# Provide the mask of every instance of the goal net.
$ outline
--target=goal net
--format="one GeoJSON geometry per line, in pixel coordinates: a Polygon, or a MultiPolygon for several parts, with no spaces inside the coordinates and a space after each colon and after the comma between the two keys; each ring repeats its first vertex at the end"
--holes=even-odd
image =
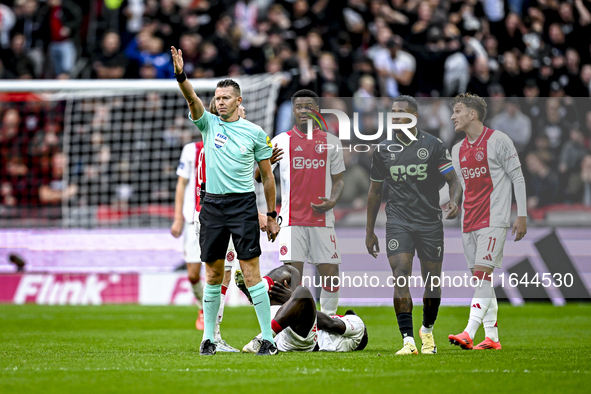
{"type": "MultiPolygon", "coordinates": [[[[0,142],[3,169],[0,174],[0,226],[5,227],[26,227],[57,226],[69,228],[98,228],[168,227],[172,221],[176,181],[176,167],[184,144],[201,139],[199,131],[188,119],[188,107],[175,81],[153,80],[88,80],[84,81],[7,81],[0,84],[1,123],[0,142]],[[9,127],[16,122],[16,135],[9,127]]],[[[247,119],[259,125],[272,137],[279,80],[267,74],[235,78],[241,87],[247,119]]],[[[190,80],[195,90],[207,108],[219,79],[190,80]]]]}

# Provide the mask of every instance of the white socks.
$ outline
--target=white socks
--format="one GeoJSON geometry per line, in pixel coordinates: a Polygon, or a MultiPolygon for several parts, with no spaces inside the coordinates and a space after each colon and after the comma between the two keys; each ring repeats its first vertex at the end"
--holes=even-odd
{"type": "MultiPolygon", "coordinates": [[[[497,342],[499,341],[497,322],[498,305],[496,297],[496,293],[494,298],[493,298],[488,310],[483,320],[483,324],[485,332],[485,336],[491,339],[492,341],[497,342]]],[[[494,288],[493,291],[494,294],[494,288]]]]}
{"type": "Polygon", "coordinates": [[[432,334],[433,330],[433,326],[432,326],[428,328],[424,326],[421,326],[421,330],[420,328],[421,333],[426,334],[432,334]]]}
{"type": "Polygon", "coordinates": [[[337,311],[339,299],[339,295],[340,291],[338,290],[334,292],[330,292],[323,289],[321,291],[320,298],[321,312],[325,313],[329,315],[334,315],[337,311]]]}
{"type": "Polygon", "coordinates": [[[480,285],[475,288],[475,292],[471,304],[470,315],[468,323],[465,330],[469,333],[470,338],[474,339],[476,333],[489,309],[492,302],[496,297],[490,280],[477,279],[480,285]]]}
{"type": "Polygon", "coordinates": [[[416,346],[415,342],[413,337],[409,336],[407,336],[403,338],[403,344],[407,344],[405,343],[409,342],[413,345],[416,346]]]}

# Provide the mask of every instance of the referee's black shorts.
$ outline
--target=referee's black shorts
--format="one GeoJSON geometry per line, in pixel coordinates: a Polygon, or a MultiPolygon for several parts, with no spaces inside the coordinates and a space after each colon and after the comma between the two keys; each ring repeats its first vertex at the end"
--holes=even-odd
{"type": "Polygon", "coordinates": [[[221,195],[206,193],[201,208],[199,217],[200,225],[200,233],[199,240],[201,251],[201,261],[208,264],[225,257],[231,235],[232,236],[238,259],[243,260],[251,259],[261,255],[260,240],[260,231],[255,193],[238,193],[221,195]]]}

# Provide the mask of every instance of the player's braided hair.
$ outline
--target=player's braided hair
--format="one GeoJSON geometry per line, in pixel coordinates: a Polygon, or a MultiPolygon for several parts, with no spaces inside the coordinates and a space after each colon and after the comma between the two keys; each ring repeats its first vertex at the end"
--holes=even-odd
{"type": "Polygon", "coordinates": [[[418,104],[415,98],[411,96],[407,95],[401,95],[394,98],[394,99],[393,103],[400,102],[404,102],[408,104],[408,108],[416,112],[418,111],[418,104]]]}
{"type": "Polygon", "coordinates": [[[457,104],[463,104],[467,107],[473,109],[477,112],[479,121],[481,122],[485,119],[487,112],[487,104],[485,100],[481,97],[475,94],[467,93],[461,93],[454,98],[452,102],[452,109],[457,104]]]}
{"type": "Polygon", "coordinates": [[[217,83],[217,87],[220,88],[229,87],[233,87],[234,91],[234,93],[238,96],[236,97],[241,97],[241,90],[239,84],[235,81],[231,79],[223,79],[225,80],[221,80],[217,83]]]}

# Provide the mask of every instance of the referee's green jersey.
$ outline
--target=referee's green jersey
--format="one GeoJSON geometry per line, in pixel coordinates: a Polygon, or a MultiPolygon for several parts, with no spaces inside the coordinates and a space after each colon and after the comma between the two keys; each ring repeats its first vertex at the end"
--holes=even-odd
{"type": "Polygon", "coordinates": [[[272,145],[270,139],[260,126],[241,118],[233,122],[227,122],[205,110],[203,114],[198,120],[193,120],[189,111],[189,118],[201,131],[203,138],[205,152],[206,174],[206,192],[216,194],[242,193],[255,192],[253,175],[255,162],[268,159],[272,156],[272,145]]]}

